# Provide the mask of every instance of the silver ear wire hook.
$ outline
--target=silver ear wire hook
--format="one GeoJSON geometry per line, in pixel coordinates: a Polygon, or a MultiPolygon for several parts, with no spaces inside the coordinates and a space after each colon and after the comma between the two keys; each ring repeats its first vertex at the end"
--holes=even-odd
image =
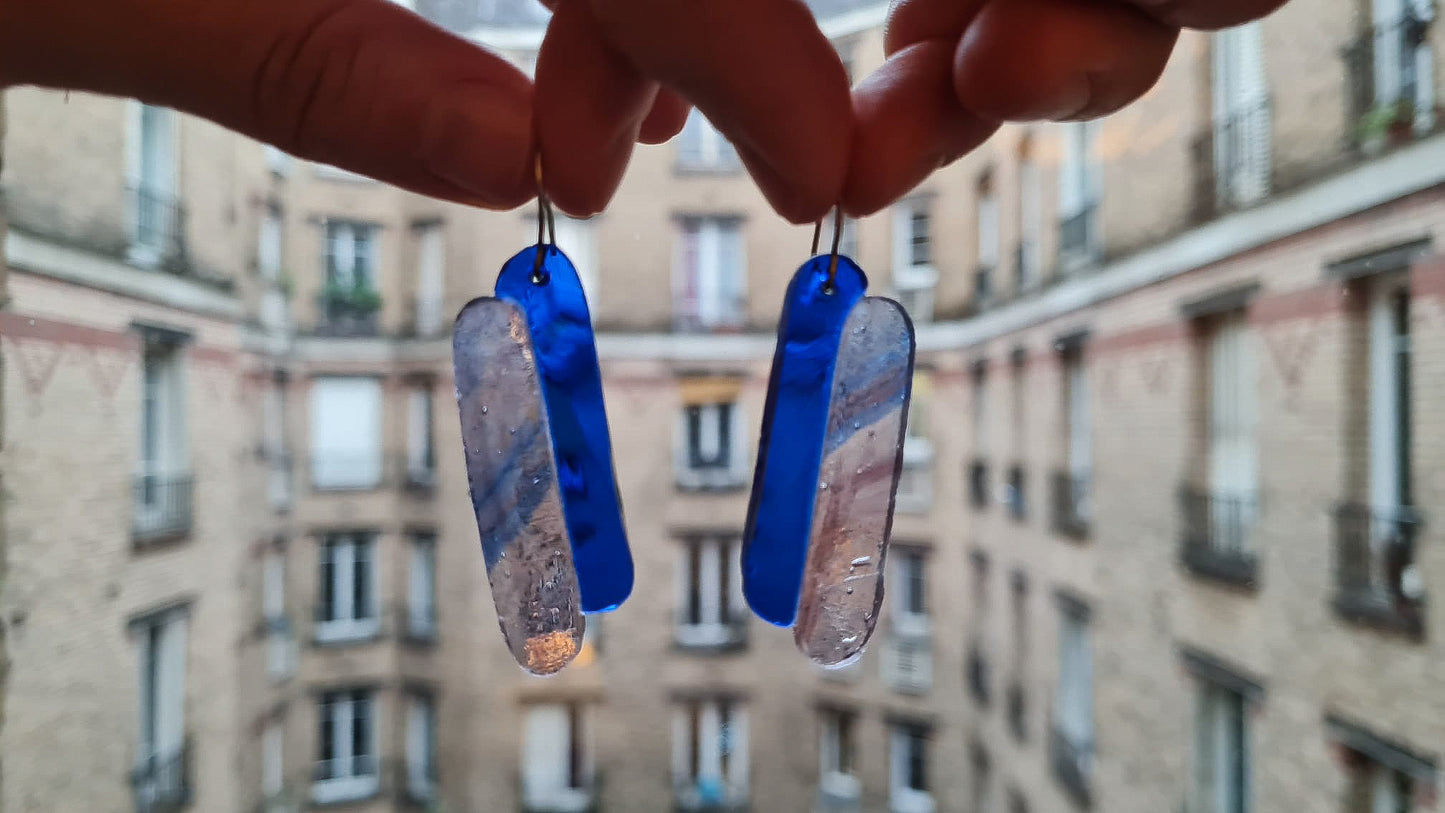
{"type": "Polygon", "coordinates": [[[536,156],[534,167],[538,206],[537,248],[531,281],[535,284],[541,284],[546,280],[541,271],[546,248],[550,247],[555,248],[555,221],[552,205],[546,195],[543,180],[543,173],[540,152],[536,156]]]}
{"type": "MultiPolygon", "coordinates": [[[[843,214],[840,206],[835,206],[828,275],[823,291],[830,294],[834,291],[834,283],[836,276],[840,241],[843,224],[843,214]]],[[[821,217],[815,224],[810,255],[816,256],[818,252],[821,234],[822,221],[821,217]]]]}

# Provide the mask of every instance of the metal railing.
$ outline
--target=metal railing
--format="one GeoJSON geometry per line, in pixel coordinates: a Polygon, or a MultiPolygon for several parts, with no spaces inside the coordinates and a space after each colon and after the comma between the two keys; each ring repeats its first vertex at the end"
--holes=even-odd
{"type": "Polygon", "coordinates": [[[1181,525],[1181,559],[1185,567],[1198,575],[1246,586],[1254,585],[1257,571],[1257,559],[1252,550],[1252,538],[1257,512],[1256,499],[1251,495],[1212,493],[1186,485],[1180,491],[1181,525]]]}
{"type": "Polygon", "coordinates": [[[1061,258],[1067,261],[1078,262],[1091,260],[1096,257],[1098,245],[1095,232],[1097,204],[1089,201],[1074,213],[1059,220],[1059,253],[1061,258]]]}
{"type": "Polygon", "coordinates": [[[318,297],[318,315],[315,331],[315,335],[342,338],[374,337],[380,335],[379,306],[375,307],[365,304],[358,304],[343,297],[332,296],[324,293],[318,297]]]}
{"type": "Polygon", "coordinates": [[[130,774],[130,784],[132,788],[137,813],[172,813],[186,807],[190,802],[192,793],[191,778],[191,745],[188,738],[177,751],[161,754],[153,754],[143,758],[130,774]]]}
{"type": "Polygon", "coordinates": [[[1026,473],[1022,465],[1016,463],[1007,470],[1005,485],[1005,501],[1009,515],[1015,521],[1025,521],[1027,514],[1026,473]]]}
{"type": "Polygon", "coordinates": [[[734,294],[725,298],[713,308],[711,313],[704,313],[700,296],[681,293],[674,295],[673,310],[673,329],[679,332],[737,332],[746,326],[747,318],[747,300],[744,294],[734,294]]]}
{"type": "Polygon", "coordinates": [[[932,648],[930,639],[892,635],[886,640],[879,663],[881,680],[893,690],[905,694],[924,694],[931,690],[933,683],[933,667],[932,648]]]}
{"type": "Polygon", "coordinates": [[[1433,51],[1427,37],[1434,12],[1420,15],[1407,4],[1402,17],[1367,28],[1342,52],[1346,73],[1347,126],[1355,144],[1365,145],[1372,141],[1395,142],[1424,133],[1434,127],[1435,117],[1432,83],[1429,73],[1433,68],[1433,51]]]}
{"type": "Polygon", "coordinates": [[[1056,725],[1051,730],[1049,746],[1050,764],[1055,777],[1065,791],[1081,806],[1088,806],[1090,798],[1090,781],[1093,746],[1091,742],[1075,742],[1056,725]]]}
{"type": "Polygon", "coordinates": [[[381,772],[376,755],[354,755],[346,759],[318,760],[315,764],[312,777],[313,781],[311,792],[312,801],[317,804],[331,804],[372,798],[381,793],[381,772]]]}
{"type": "Polygon", "coordinates": [[[427,496],[434,492],[439,479],[435,460],[428,455],[419,460],[410,453],[374,453],[345,450],[332,452],[313,453],[307,458],[311,488],[318,492],[347,491],[364,491],[399,488],[420,496],[427,496]]]}
{"type": "Polygon", "coordinates": [[[970,505],[975,508],[986,508],[990,501],[990,489],[988,465],[984,459],[975,459],[970,464],[968,470],[968,485],[970,505]]]}
{"type": "Polygon", "coordinates": [[[982,707],[987,707],[991,700],[989,663],[980,646],[976,644],[970,644],[966,657],[966,676],[970,693],[978,705],[982,707]]]}
{"type": "Polygon", "coordinates": [[[1216,117],[1209,128],[1195,139],[1192,146],[1193,166],[1191,219],[1195,222],[1206,220],[1225,212],[1254,203],[1270,193],[1272,177],[1272,148],[1271,103],[1267,96],[1239,107],[1225,115],[1216,117]]]}
{"type": "Polygon", "coordinates": [[[1089,535],[1091,477],[1087,472],[1055,471],[1051,478],[1051,489],[1052,527],[1057,534],[1076,538],[1085,538],[1089,535]]]}
{"type": "Polygon", "coordinates": [[[194,477],[189,474],[152,474],[136,475],[133,482],[133,511],[132,534],[135,542],[144,543],[181,536],[188,534],[192,526],[194,477]]]}
{"type": "Polygon", "coordinates": [[[1358,620],[1369,621],[1415,633],[1423,632],[1423,591],[1416,568],[1415,546],[1423,521],[1419,513],[1411,507],[1382,508],[1346,503],[1335,511],[1335,554],[1336,588],[1335,606],[1346,616],[1358,620]]]}
{"type": "Polygon", "coordinates": [[[975,269],[974,282],[974,303],[976,308],[980,309],[986,307],[993,302],[996,294],[994,282],[995,269],[994,265],[985,265],[981,264],[975,269]]]}
{"type": "Polygon", "coordinates": [[[180,260],[183,256],[183,236],[185,212],[178,198],[172,193],[144,185],[129,188],[128,193],[133,214],[133,240],[135,247],[154,257],[155,261],[180,260]]]}

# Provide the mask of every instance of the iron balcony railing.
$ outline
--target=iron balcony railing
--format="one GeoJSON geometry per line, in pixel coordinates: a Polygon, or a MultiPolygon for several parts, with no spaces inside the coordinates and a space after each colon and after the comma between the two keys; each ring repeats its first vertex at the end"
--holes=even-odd
{"type": "Polygon", "coordinates": [[[1425,597],[1416,562],[1416,544],[1424,520],[1414,508],[1405,506],[1386,508],[1344,503],[1335,512],[1335,557],[1336,587],[1335,606],[1346,617],[1418,635],[1423,632],[1423,607],[1425,597]]]}
{"type": "Polygon", "coordinates": [[[1052,525],[1055,532],[1061,535],[1081,539],[1089,535],[1091,477],[1086,471],[1054,471],[1051,480],[1052,525]]]}
{"type": "Polygon", "coordinates": [[[1257,558],[1253,551],[1252,538],[1258,510],[1253,494],[1214,493],[1185,485],[1180,491],[1181,525],[1181,560],[1186,568],[1197,575],[1242,586],[1254,586],[1257,576],[1257,558]]]}
{"type": "Polygon", "coordinates": [[[748,638],[748,625],[745,613],[723,611],[724,618],[717,621],[705,621],[694,619],[688,611],[680,610],[674,616],[674,642],[677,648],[687,651],[709,653],[732,651],[746,647],[748,638]]]}
{"type": "Polygon", "coordinates": [[[168,265],[182,259],[184,255],[183,242],[185,211],[179,200],[173,193],[144,184],[128,189],[133,218],[134,231],[133,238],[135,247],[145,252],[163,265],[168,265]]]}
{"type": "Polygon", "coordinates": [[[1272,177],[1272,148],[1271,103],[1268,97],[1261,97],[1256,101],[1242,104],[1225,114],[1214,118],[1209,128],[1195,138],[1192,146],[1193,166],[1191,220],[1199,223],[1223,213],[1254,203],[1270,193],[1272,177]]]}
{"type": "Polygon", "coordinates": [[[133,539],[138,543],[148,543],[187,535],[191,529],[193,517],[193,495],[194,477],[189,474],[169,474],[148,473],[135,476],[133,483],[133,539]]]}
{"type": "Polygon", "coordinates": [[[131,772],[130,781],[137,813],[173,813],[186,807],[190,802],[192,793],[191,774],[191,745],[188,738],[177,750],[167,753],[152,754],[145,757],[131,772]]]}

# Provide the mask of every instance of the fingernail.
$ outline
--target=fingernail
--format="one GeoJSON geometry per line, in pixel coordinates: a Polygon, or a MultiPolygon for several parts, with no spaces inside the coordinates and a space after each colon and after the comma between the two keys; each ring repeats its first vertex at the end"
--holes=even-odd
{"type": "Polygon", "coordinates": [[[475,83],[460,86],[441,97],[430,119],[423,159],[428,169],[439,177],[472,193],[487,204],[504,206],[517,204],[516,196],[531,187],[529,159],[532,152],[532,111],[530,87],[475,83]]]}

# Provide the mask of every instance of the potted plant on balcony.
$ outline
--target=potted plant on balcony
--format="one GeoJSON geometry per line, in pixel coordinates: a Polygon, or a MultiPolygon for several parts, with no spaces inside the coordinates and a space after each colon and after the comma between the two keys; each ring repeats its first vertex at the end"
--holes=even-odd
{"type": "Polygon", "coordinates": [[[381,296],[366,279],[353,282],[329,280],[322,292],[323,308],[328,328],[332,332],[344,335],[367,335],[375,332],[375,315],[381,306],[381,296]]]}
{"type": "Polygon", "coordinates": [[[1362,151],[1367,155],[1377,155],[1388,146],[1403,143],[1412,136],[1413,106],[1403,99],[1379,105],[1362,116],[1356,126],[1355,135],[1362,151]]]}

